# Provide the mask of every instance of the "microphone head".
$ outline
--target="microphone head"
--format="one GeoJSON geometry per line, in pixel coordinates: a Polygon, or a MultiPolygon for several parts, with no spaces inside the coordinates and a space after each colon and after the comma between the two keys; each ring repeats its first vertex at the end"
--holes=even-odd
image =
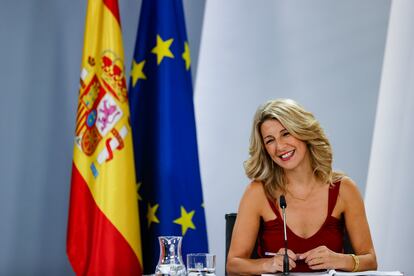
{"type": "Polygon", "coordinates": [[[286,200],[284,195],[281,195],[279,201],[280,205],[280,209],[281,208],[283,209],[287,207],[286,200]]]}

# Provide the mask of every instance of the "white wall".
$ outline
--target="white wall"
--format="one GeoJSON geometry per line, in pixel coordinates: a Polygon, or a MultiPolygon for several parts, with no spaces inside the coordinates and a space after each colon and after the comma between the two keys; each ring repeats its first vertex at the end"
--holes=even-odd
{"type": "Polygon", "coordinates": [[[315,113],[327,133],[334,148],[335,167],[345,170],[358,184],[364,192],[380,78],[388,19],[390,1],[275,1],[233,0],[221,1],[211,0],[206,3],[197,73],[195,84],[195,99],[200,161],[205,200],[210,250],[218,255],[218,275],[224,275],[224,255],[225,235],[224,213],[237,211],[239,200],[249,180],[245,176],[242,163],[248,156],[248,146],[252,117],[258,105],[269,99],[281,97],[293,98],[315,113]]]}
{"type": "Polygon", "coordinates": [[[394,1],[392,5],[384,61],[371,154],[365,201],[377,255],[379,268],[383,270],[401,270],[407,275],[414,275],[414,265],[412,261],[412,251],[414,247],[414,240],[413,236],[414,228],[413,211],[414,205],[412,197],[414,190],[412,175],[414,160],[414,150],[413,146],[414,128],[413,120],[414,114],[414,1],[394,1]]]}

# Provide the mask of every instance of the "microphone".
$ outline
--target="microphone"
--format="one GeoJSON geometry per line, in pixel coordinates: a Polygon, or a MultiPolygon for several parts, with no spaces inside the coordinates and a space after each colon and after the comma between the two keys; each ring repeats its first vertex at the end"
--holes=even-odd
{"type": "Polygon", "coordinates": [[[283,261],[283,275],[289,275],[289,259],[287,251],[288,247],[287,237],[286,226],[286,210],[285,210],[287,206],[285,197],[283,196],[285,195],[281,195],[279,200],[280,206],[280,207],[282,210],[283,215],[284,237],[284,241],[285,249],[283,261]]]}

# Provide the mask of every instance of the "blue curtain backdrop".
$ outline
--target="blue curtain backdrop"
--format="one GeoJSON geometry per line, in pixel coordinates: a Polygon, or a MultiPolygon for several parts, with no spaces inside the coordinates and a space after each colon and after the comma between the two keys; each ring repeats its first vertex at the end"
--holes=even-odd
{"type": "Polygon", "coordinates": [[[142,6],[135,51],[131,69],[130,91],[131,121],[133,132],[137,180],[137,188],[139,197],[144,266],[145,273],[153,273],[159,257],[159,249],[158,236],[165,235],[183,236],[183,257],[190,252],[208,252],[205,216],[198,159],[191,73],[191,62],[184,17],[182,0],[144,0],[142,6]]]}

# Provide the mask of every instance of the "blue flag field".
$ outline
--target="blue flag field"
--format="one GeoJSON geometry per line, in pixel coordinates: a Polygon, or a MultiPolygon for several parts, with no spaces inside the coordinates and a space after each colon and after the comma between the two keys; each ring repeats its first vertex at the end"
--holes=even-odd
{"type": "Polygon", "coordinates": [[[184,261],[187,253],[208,252],[208,247],[202,189],[199,166],[194,111],[190,52],[186,32],[182,0],[143,0],[129,86],[129,98],[131,114],[130,120],[132,128],[140,215],[144,274],[154,273],[159,256],[158,235],[174,235],[183,236],[182,252],[184,261]]]}

